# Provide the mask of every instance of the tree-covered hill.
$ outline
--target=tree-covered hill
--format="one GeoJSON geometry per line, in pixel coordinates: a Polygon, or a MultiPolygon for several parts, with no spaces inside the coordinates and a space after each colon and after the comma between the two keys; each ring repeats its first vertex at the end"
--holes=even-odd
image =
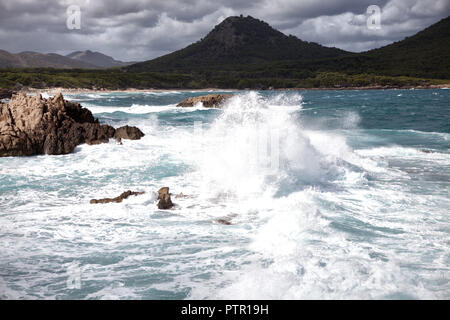
{"type": "Polygon", "coordinates": [[[203,39],[183,49],[152,60],[132,65],[123,69],[129,72],[146,72],[150,71],[165,72],[196,72],[232,70],[258,74],[262,72],[266,77],[286,78],[294,74],[306,74],[320,72],[339,72],[347,74],[359,74],[363,73],[392,76],[405,76],[450,79],[450,16],[444,19],[411,37],[377,49],[357,54],[348,52],[339,49],[325,47],[318,44],[303,41],[293,36],[287,36],[271,27],[267,23],[251,17],[229,17],[219,24],[203,39]]]}
{"type": "Polygon", "coordinates": [[[201,69],[214,70],[226,66],[233,69],[241,69],[250,64],[262,64],[269,62],[287,60],[305,60],[335,57],[349,53],[340,49],[324,47],[316,43],[303,41],[292,35],[288,36],[274,29],[266,23],[250,16],[246,17],[229,17],[218,25],[203,39],[185,48],[152,60],[132,65],[124,69],[132,72],[155,71],[191,71],[201,69]]]}

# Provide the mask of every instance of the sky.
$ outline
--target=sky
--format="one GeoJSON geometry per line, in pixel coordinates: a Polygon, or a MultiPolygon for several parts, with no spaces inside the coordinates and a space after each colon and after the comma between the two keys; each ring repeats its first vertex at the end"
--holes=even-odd
{"type": "Polygon", "coordinates": [[[139,61],[148,60],[180,49],[202,38],[211,30],[228,16],[249,15],[264,21],[286,34],[292,34],[303,40],[316,42],[326,46],[335,47],[354,52],[360,52],[385,45],[412,35],[445,17],[450,16],[450,0],[234,0],[0,0],[0,49],[15,53],[23,51],[33,51],[64,54],[80,50],[89,50],[101,52],[123,61],[139,61]],[[379,9],[379,15],[374,10],[366,11],[370,5],[376,5],[379,9]]]}

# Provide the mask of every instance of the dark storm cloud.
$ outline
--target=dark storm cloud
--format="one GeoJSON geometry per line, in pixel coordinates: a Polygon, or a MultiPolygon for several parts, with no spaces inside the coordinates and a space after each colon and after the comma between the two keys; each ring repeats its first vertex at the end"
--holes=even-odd
{"type": "Polygon", "coordinates": [[[256,0],[249,1],[229,0],[61,0],[0,0],[0,49],[16,52],[27,50],[46,52],[68,53],[72,51],[89,49],[103,52],[123,60],[146,60],[179,49],[203,37],[217,24],[230,15],[251,15],[267,22],[282,32],[295,35],[302,39],[354,51],[361,51],[384,45],[411,35],[450,14],[450,1],[446,0],[256,0]],[[369,5],[378,5],[382,10],[380,30],[368,30],[366,23],[367,17],[366,10],[369,5]],[[79,5],[82,14],[80,30],[70,30],[66,27],[67,9],[71,5],[79,5]]]}

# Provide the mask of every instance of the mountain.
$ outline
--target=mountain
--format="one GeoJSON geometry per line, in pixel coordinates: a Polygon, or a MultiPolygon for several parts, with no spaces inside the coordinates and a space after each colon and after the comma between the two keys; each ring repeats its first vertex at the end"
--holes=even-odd
{"type": "Polygon", "coordinates": [[[292,35],[288,36],[274,29],[266,23],[252,17],[233,16],[227,18],[213,29],[205,38],[185,48],[155,59],[130,66],[124,69],[131,71],[153,71],[186,70],[202,68],[215,68],[217,67],[256,64],[273,61],[288,60],[305,60],[335,57],[349,53],[340,49],[324,47],[316,43],[303,41],[292,35]]]}
{"type": "Polygon", "coordinates": [[[368,74],[388,76],[400,76],[419,77],[439,79],[450,79],[450,16],[430,26],[414,35],[386,46],[379,48],[356,54],[343,55],[338,57],[323,59],[318,59],[307,61],[300,59],[293,61],[278,61],[274,62],[269,66],[265,66],[265,70],[308,70],[312,72],[337,72],[351,75],[364,74],[368,74]]]}
{"type": "Polygon", "coordinates": [[[137,62],[124,62],[116,60],[113,58],[99,52],[95,52],[88,50],[84,51],[79,51],[73,52],[65,56],[75,60],[84,62],[102,68],[108,68],[126,66],[137,62]]]}
{"type": "Polygon", "coordinates": [[[362,53],[352,53],[334,48],[325,47],[315,43],[303,41],[293,36],[287,36],[271,27],[267,23],[251,17],[228,17],[218,25],[203,39],[185,48],[155,59],[125,67],[125,71],[138,72],[172,72],[197,73],[228,71],[241,71],[239,77],[250,78],[262,77],[267,78],[300,78],[310,76],[318,72],[337,72],[351,75],[360,74],[369,74],[389,76],[402,76],[450,79],[450,16],[414,35],[389,45],[362,53]]]}
{"type": "Polygon", "coordinates": [[[51,68],[59,68],[63,69],[72,68],[96,68],[96,66],[82,61],[78,61],[58,54],[51,53],[45,54],[29,51],[13,54],[3,50],[0,50],[0,68],[32,68],[36,67],[51,68]]]}
{"type": "Polygon", "coordinates": [[[47,68],[70,69],[74,68],[87,69],[94,69],[118,67],[126,66],[135,62],[128,63],[116,60],[111,57],[98,52],[86,51],[77,51],[65,56],[53,53],[46,54],[29,51],[14,54],[0,49],[0,68],[47,68]]]}
{"type": "Polygon", "coordinates": [[[383,47],[366,52],[361,54],[361,56],[368,58],[368,62],[363,64],[371,71],[381,72],[385,74],[411,76],[428,76],[438,78],[450,78],[450,16],[449,16],[412,36],[405,39],[383,47]]]}

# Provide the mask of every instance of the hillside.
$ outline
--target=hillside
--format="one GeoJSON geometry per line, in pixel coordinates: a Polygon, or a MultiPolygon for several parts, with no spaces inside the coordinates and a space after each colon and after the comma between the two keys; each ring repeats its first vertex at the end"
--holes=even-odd
{"type": "Polygon", "coordinates": [[[46,54],[35,52],[28,51],[15,54],[13,54],[3,50],[0,50],[0,68],[32,68],[36,67],[49,68],[59,68],[63,69],[70,68],[97,68],[94,65],[81,61],[76,60],[57,54],[52,53],[46,54]]]}
{"type": "Polygon", "coordinates": [[[133,62],[128,63],[116,60],[111,57],[98,52],[93,52],[88,50],[84,51],[79,51],[73,52],[65,56],[53,53],[46,54],[29,51],[14,54],[0,49],[0,68],[47,68],[70,69],[74,68],[87,69],[94,69],[120,67],[132,64],[133,62]]]}
{"type": "Polygon", "coordinates": [[[305,60],[335,57],[349,53],[340,49],[324,47],[316,43],[303,41],[294,36],[288,36],[274,29],[266,23],[250,16],[246,17],[229,17],[218,25],[203,39],[185,48],[155,59],[130,66],[124,69],[132,72],[155,71],[210,69],[229,67],[252,64],[259,64],[267,62],[285,60],[295,60],[300,59],[305,60]]]}
{"type": "Polygon", "coordinates": [[[450,79],[450,16],[416,34],[405,39],[383,47],[358,54],[303,41],[293,36],[287,36],[271,27],[266,23],[251,17],[229,17],[216,27],[203,39],[183,49],[155,59],[129,66],[123,69],[132,72],[196,72],[203,73],[213,71],[241,71],[241,78],[304,78],[320,72],[337,72],[352,75],[365,73],[377,75],[421,77],[441,79],[450,79]]]}
{"type": "Polygon", "coordinates": [[[75,51],[65,56],[78,61],[81,61],[95,66],[101,68],[109,68],[125,66],[132,64],[137,62],[124,62],[116,60],[113,58],[99,52],[95,52],[88,50],[83,51],[75,51]]]}
{"type": "Polygon", "coordinates": [[[411,36],[405,39],[383,47],[366,52],[360,55],[368,57],[367,67],[368,71],[378,72],[383,74],[413,76],[428,76],[436,78],[450,78],[450,16],[411,36]]]}
{"type": "Polygon", "coordinates": [[[256,72],[259,70],[265,70],[265,72],[274,72],[279,74],[283,71],[294,70],[298,72],[306,70],[313,73],[324,72],[336,72],[348,75],[369,74],[385,76],[399,76],[418,77],[440,79],[450,79],[450,16],[413,35],[386,46],[357,54],[345,55],[333,58],[325,59],[318,59],[306,61],[301,59],[288,61],[278,61],[251,69],[250,72],[256,72]]]}

